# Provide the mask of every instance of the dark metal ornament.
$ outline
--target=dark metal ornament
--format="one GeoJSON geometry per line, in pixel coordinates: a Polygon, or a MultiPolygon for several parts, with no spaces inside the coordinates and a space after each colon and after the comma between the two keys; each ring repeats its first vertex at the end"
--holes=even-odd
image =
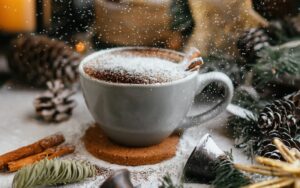
{"type": "Polygon", "coordinates": [[[130,173],[127,169],[123,169],[121,170],[115,171],[111,176],[106,179],[100,187],[101,188],[134,188],[134,187],[130,179],[130,173]]]}
{"type": "Polygon", "coordinates": [[[216,175],[214,171],[214,165],[218,157],[225,155],[225,154],[216,144],[212,138],[209,134],[205,134],[201,139],[191,154],[185,165],[183,172],[184,180],[184,182],[195,183],[208,183],[213,180],[214,180],[216,175]]]}

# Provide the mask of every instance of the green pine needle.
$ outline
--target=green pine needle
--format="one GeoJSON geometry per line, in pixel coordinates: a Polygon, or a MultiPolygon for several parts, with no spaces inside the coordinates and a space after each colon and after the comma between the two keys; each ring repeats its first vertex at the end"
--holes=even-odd
{"type": "Polygon", "coordinates": [[[253,80],[255,85],[259,88],[264,88],[266,84],[279,79],[279,80],[284,76],[288,76],[295,77],[300,75],[300,41],[294,41],[281,46],[271,47],[266,48],[259,53],[259,58],[257,63],[253,65],[252,69],[254,74],[253,80]]]}
{"type": "Polygon", "coordinates": [[[204,63],[204,68],[208,71],[220,71],[224,73],[228,76],[229,76],[235,86],[239,85],[244,82],[244,76],[246,72],[246,71],[245,67],[241,66],[240,65],[244,64],[242,59],[237,58],[229,56],[229,55],[218,53],[214,54],[206,57],[204,57],[205,65],[204,63]]]}
{"type": "Polygon", "coordinates": [[[38,186],[54,185],[59,184],[65,184],[69,183],[78,182],[87,178],[95,176],[97,171],[94,165],[91,165],[90,163],[82,161],[71,160],[51,159],[53,160],[44,159],[32,165],[26,166],[17,172],[13,180],[12,188],[30,188],[38,186]]]}
{"type": "Polygon", "coordinates": [[[233,98],[232,103],[239,106],[251,111],[253,114],[253,116],[245,118],[238,117],[233,115],[229,120],[227,124],[230,131],[232,133],[235,140],[235,147],[242,149],[246,154],[248,156],[252,158],[255,155],[258,148],[258,142],[263,136],[260,131],[257,125],[257,118],[259,113],[269,102],[265,100],[260,100],[249,93],[245,90],[236,90],[233,98]]]}
{"type": "Polygon", "coordinates": [[[248,156],[252,158],[255,154],[257,150],[258,146],[257,145],[262,136],[258,127],[257,126],[257,119],[255,118],[248,117],[247,119],[235,116],[234,116],[229,119],[228,124],[229,127],[232,132],[235,139],[235,147],[242,149],[244,153],[248,156]]]}
{"type": "Polygon", "coordinates": [[[263,107],[265,103],[265,101],[259,100],[260,99],[256,96],[252,96],[255,94],[252,94],[245,90],[241,89],[237,89],[236,91],[235,89],[233,100],[232,98],[232,103],[248,110],[254,113],[258,113],[263,107]]]}
{"type": "Polygon", "coordinates": [[[216,177],[212,184],[215,188],[238,188],[242,187],[251,183],[251,182],[250,178],[238,170],[234,168],[232,160],[232,157],[228,156],[224,157],[223,155],[218,161],[215,166],[216,177]]]}

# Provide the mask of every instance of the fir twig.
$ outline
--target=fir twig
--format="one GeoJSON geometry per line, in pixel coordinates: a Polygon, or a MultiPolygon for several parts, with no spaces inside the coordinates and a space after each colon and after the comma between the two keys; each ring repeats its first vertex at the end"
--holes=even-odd
{"type": "Polygon", "coordinates": [[[235,147],[243,149],[246,154],[251,157],[254,155],[257,148],[258,141],[261,135],[260,131],[257,125],[257,117],[259,112],[263,107],[264,103],[255,96],[242,87],[236,90],[233,98],[232,103],[251,111],[253,113],[253,117],[248,116],[247,118],[243,118],[235,116],[231,117],[228,122],[228,126],[232,133],[235,140],[235,147]]]}
{"type": "Polygon", "coordinates": [[[231,131],[232,129],[234,140],[235,138],[235,147],[242,149],[246,154],[247,156],[252,157],[254,156],[257,150],[258,146],[258,141],[259,141],[261,137],[261,133],[258,127],[257,126],[257,118],[248,117],[247,119],[242,118],[240,117],[234,116],[229,119],[228,124],[228,125],[231,131]]]}
{"type": "Polygon", "coordinates": [[[254,84],[259,88],[263,88],[268,83],[272,81],[280,79],[284,76],[290,76],[294,77],[300,75],[300,45],[296,42],[291,42],[298,45],[292,45],[285,44],[281,46],[273,47],[268,47],[263,50],[258,54],[260,58],[258,59],[258,63],[253,65],[252,69],[254,74],[254,84]]]}
{"type": "Polygon", "coordinates": [[[285,139],[286,142],[290,142],[293,147],[297,146],[297,143],[294,143],[293,139],[297,133],[298,127],[296,121],[296,114],[297,110],[293,107],[297,105],[297,100],[292,98],[298,94],[294,94],[285,100],[277,100],[273,102],[268,105],[260,106],[264,103],[259,100],[257,105],[253,105],[255,103],[253,99],[243,92],[241,92],[238,100],[237,99],[233,100],[234,103],[237,102],[245,106],[242,107],[249,109],[251,108],[255,110],[253,110],[254,116],[245,118],[237,117],[231,117],[228,122],[228,126],[232,133],[235,140],[235,146],[242,149],[248,156],[252,157],[257,154],[260,155],[264,155],[264,151],[271,151],[267,146],[269,142],[268,140],[275,136],[280,138],[285,139]],[[283,132],[285,129],[287,132],[283,132]]]}
{"type": "Polygon", "coordinates": [[[227,156],[222,156],[222,157],[218,159],[218,161],[215,166],[216,177],[212,184],[215,188],[239,188],[246,185],[250,184],[251,182],[250,178],[235,168],[233,164],[232,158],[229,153],[227,156]]]}
{"type": "Polygon", "coordinates": [[[64,184],[76,182],[86,179],[86,178],[95,176],[97,171],[95,166],[87,162],[71,160],[67,160],[53,159],[52,160],[44,159],[32,165],[28,165],[17,172],[13,180],[12,188],[30,188],[38,186],[53,185],[60,184],[64,184]]]}
{"type": "Polygon", "coordinates": [[[258,95],[254,88],[246,87],[240,87],[235,90],[233,100],[232,98],[232,103],[248,110],[254,113],[254,114],[258,113],[265,103],[265,101],[260,100],[258,95]],[[250,91],[251,88],[254,91],[250,91]]]}
{"type": "Polygon", "coordinates": [[[241,65],[246,64],[242,62],[243,60],[244,59],[234,58],[233,57],[223,54],[223,55],[218,54],[216,55],[211,55],[207,57],[204,58],[205,63],[204,65],[204,69],[206,69],[206,71],[220,71],[224,73],[230,77],[235,86],[239,85],[244,82],[244,76],[246,72],[246,71],[245,67],[239,65],[241,65]]]}

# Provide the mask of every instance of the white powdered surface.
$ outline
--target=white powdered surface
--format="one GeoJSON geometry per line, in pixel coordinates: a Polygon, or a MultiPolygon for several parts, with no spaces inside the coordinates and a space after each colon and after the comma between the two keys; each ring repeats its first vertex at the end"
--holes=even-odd
{"type": "Polygon", "coordinates": [[[216,157],[217,155],[217,157],[221,155],[224,155],[224,151],[221,150],[216,144],[210,134],[207,133],[207,134],[202,137],[200,141],[197,145],[198,146],[203,145],[205,150],[209,153],[215,154],[216,157]]]}
{"type": "Polygon", "coordinates": [[[153,82],[159,82],[159,80],[163,80],[164,82],[173,81],[185,77],[189,72],[186,71],[176,63],[163,59],[155,57],[132,56],[127,54],[121,55],[106,55],[102,56],[96,60],[85,64],[85,67],[90,68],[97,71],[102,72],[106,71],[120,73],[123,75],[138,76],[136,77],[145,78],[153,82]]]}
{"type": "MultiPolygon", "coordinates": [[[[66,156],[66,158],[75,158],[88,160],[102,168],[107,169],[102,175],[87,180],[79,183],[61,186],[59,187],[76,188],[98,188],[99,186],[113,170],[122,169],[127,168],[131,173],[131,179],[135,185],[141,185],[141,188],[157,188],[160,178],[168,172],[174,180],[179,180],[184,165],[193,149],[197,144],[202,136],[209,133],[218,146],[223,150],[228,151],[232,148],[235,161],[240,162],[247,162],[246,158],[240,151],[233,148],[233,141],[225,130],[225,125],[228,115],[226,112],[216,117],[210,121],[201,125],[189,129],[185,131],[180,140],[176,156],[169,160],[153,165],[149,165],[134,167],[130,167],[113,164],[97,159],[87,152],[81,140],[81,138],[85,131],[93,121],[93,119],[87,109],[82,95],[80,92],[74,97],[78,104],[74,111],[72,118],[65,122],[58,124],[47,124],[36,120],[34,114],[33,99],[43,91],[32,90],[28,88],[16,88],[8,84],[0,89],[0,117],[1,121],[0,126],[0,154],[4,153],[36,141],[44,137],[60,131],[66,136],[66,142],[76,145],[76,153],[66,156]]],[[[0,173],[0,188],[10,188],[13,179],[14,173],[0,173]]],[[[195,187],[199,188],[210,187],[207,185],[199,185],[185,184],[185,187],[195,187]]],[[[198,109],[204,110],[205,105],[201,105],[198,109]]]]}

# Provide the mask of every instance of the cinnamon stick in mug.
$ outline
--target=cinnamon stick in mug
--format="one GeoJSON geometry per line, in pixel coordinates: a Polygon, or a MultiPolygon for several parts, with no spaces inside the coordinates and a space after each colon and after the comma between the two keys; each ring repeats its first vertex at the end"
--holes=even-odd
{"type": "Polygon", "coordinates": [[[61,134],[55,134],[50,136],[49,136],[42,139],[34,143],[20,148],[10,152],[0,155],[0,170],[2,170],[9,162],[18,160],[29,156],[32,155],[43,152],[45,150],[54,146],[56,146],[64,142],[65,140],[64,136],[61,134]]]}
{"type": "Polygon", "coordinates": [[[8,163],[8,168],[9,172],[14,172],[18,170],[27,165],[29,165],[41,160],[45,158],[51,159],[68,154],[73,153],[75,149],[75,146],[71,145],[62,145],[64,146],[59,146],[47,149],[44,151],[35,155],[30,156],[20,160],[14,161],[8,163]]]}

